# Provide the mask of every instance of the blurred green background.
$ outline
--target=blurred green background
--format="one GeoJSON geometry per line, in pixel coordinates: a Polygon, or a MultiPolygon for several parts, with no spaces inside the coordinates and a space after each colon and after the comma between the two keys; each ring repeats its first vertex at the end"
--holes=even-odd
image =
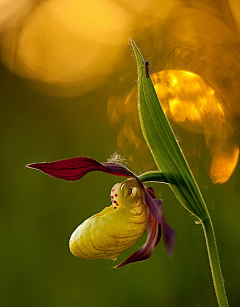
{"type": "MultiPolygon", "coordinates": [[[[230,306],[240,306],[240,264],[239,260],[240,244],[240,191],[239,187],[240,169],[238,162],[239,132],[239,62],[238,51],[239,19],[235,13],[237,5],[235,1],[170,1],[143,1],[140,5],[133,1],[103,2],[104,12],[94,11],[89,18],[87,37],[90,43],[83,45],[76,41],[76,27],[84,27],[77,24],[81,16],[80,2],[72,1],[64,17],[69,16],[74,29],[62,22],[59,5],[55,9],[53,1],[37,1],[33,4],[27,1],[19,1],[22,5],[16,12],[12,1],[7,1],[1,23],[1,61],[0,74],[1,112],[1,203],[0,228],[1,255],[0,288],[1,306],[83,306],[130,306],[217,306],[215,298],[202,229],[179,203],[166,185],[153,185],[158,197],[163,199],[166,218],[177,234],[173,257],[169,259],[161,241],[149,260],[116,270],[111,268],[115,263],[109,260],[88,261],[75,258],[68,250],[68,241],[72,232],[81,222],[110,204],[110,189],[121,178],[101,173],[91,173],[76,183],[56,179],[25,167],[29,163],[51,161],[80,156],[88,156],[104,163],[116,150],[123,156],[128,166],[135,172],[139,173],[154,169],[154,165],[140,132],[137,114],[136,67],[128,41],[129,36],[134,39],[146,58],[150,56],[157,89],[177,136],[207,203],[215,228],[224,278],[230,306]],[[180,75],[174,75],[173,85],[170,81],[172,70],[189,71],[201,77],[205,85],[198,80],[180,85],[180,75]],[[57,26],[42,27],[48,20],[53,19],[56,13],[57,26]],[[58,25],[66,27],[63,38],[56,37],[58,25]],[[182,108],[175,110],[171,104],[176,94],[182,108]],[[214,89],[214,100],[204,100],[205,93],[214,89]],[[84,53],[87,47],[94,50],[94,60],[84,53]],[[198,119],[187,113],[193,106],[198,119]],[[176,81],[180,87],[169,94],[168,89],[172,89],[176,81]],[[38,22],[36,28],[29,25],[31,20],[38,22]],[[125,23],[111,24],[117,18],[125,23]],[[74,34],[73,39],[66,32],[71,30],[74,34]],[[200,103],[203,99],[206,103],[203,107],[200,103]],[[111,16],[111,9],[117,17],[111,16]],[[24,33],[28,26],[30,33],[24,33]],[[104,53],[98,52],[104,46],[104,53]],[[112,18],[106,21],[105,15],[112,18]]],[[[121,254],[116,263],[120,263],[144,243],[144,236],[132,247],[121,254]]],[[[98,8],[98,4],[91,0],[92,8],[98,8]]],[[[92,10],[84,6],[84,14],[92,10]]]]}

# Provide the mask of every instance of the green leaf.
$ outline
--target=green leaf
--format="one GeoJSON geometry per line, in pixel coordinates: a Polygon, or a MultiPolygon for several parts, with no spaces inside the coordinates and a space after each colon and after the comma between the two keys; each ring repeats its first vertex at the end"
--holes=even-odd
{"type": "Polygon", "coordinates": [[[139,114],[144,137],[149,147],[159,169],[163,174],[165,176],[177,198],[183,206],[202,221],[208,218],[209,214],[200,191],[184,156],[179,146],[175,136],[167,119],[164,113],[154,88],[151,78],[145,72],[145,62],[139,50],[133,40],[131,41],[137,61],[138,71],[139,114]]]}

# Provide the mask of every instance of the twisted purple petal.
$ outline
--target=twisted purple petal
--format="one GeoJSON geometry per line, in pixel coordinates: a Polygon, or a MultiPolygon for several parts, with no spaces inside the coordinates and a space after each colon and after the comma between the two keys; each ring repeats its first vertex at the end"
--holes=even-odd
{"type": "Polygon", "coordinates": [[[153,192],[149,189],[145,189],[145,195],[146,203],[153,216],[162,227],[163,233],[164,243],[166,247],[169,256],[171,256],[173,252],[174,245],[175,239],[175,233],[173,230],[166,222],[163,214],[162,201],[156,198],[153,192]]]}

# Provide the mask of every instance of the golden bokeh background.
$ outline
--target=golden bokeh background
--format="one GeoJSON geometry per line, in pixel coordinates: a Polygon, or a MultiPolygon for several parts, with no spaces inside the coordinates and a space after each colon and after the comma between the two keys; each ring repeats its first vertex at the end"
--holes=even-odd
{"type": "MultiPolygon", "coordinates": [[[[151,76],[161,103],[206,200],[215,225],[221,260],[230,306],[240,306],[239,283],[240,266],[238,259],[240,240],[239,140],[240,96],[240,2],[236,0],[133,0],[103,1],[91,0],[86,2],[79,0],[0,0],[0,62],[1,116],[1,241],[2,245],[1,262],[1,296],[4,306],[109,306],[216,306],[204,241],[200,228],[179,204],[166,185],[153,184],[159,198],[163,198],[166,218],[177,233],[176,248],[172,259],[168,258],[161,243],[150,260],[118,270],[109,269],[114,264],[106,260],[90,261],[75,259],[68,250],[68,241],[72,231],[85,219],[110,204],[109,194],[112,185],[121,180],[117,177],[94,173],[74,184],[55,179],[24,167],[28,163],[56,160],[78,156],[89,156],[104,162],[115,152],[138,174],[156,167],[142,135],[137,108],[137,83],[136,64],[128,38],[133,38],[151,67],[151,76]]],[[[119,262],[128,256],[144,242],[144,238],[120,257],[119,262]]]]}

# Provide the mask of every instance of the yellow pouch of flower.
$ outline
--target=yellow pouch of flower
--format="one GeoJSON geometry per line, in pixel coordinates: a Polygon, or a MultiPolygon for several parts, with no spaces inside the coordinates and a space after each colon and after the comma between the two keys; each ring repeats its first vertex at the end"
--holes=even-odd
{"type": "Polygon", "coordinates": [[[80,225],[76,229],[71,236],[69,244],[71,253],[77,257],[85,259],[107,259],[116,260],[120,253],[135,243],[141,236],[145,230],[147,222],[147,218],[143,192],[135,178],[132,178],[120,183],[115,184],[111,191],[111,197],[112,205],[104,209],[86,220],[80,225]]]}

